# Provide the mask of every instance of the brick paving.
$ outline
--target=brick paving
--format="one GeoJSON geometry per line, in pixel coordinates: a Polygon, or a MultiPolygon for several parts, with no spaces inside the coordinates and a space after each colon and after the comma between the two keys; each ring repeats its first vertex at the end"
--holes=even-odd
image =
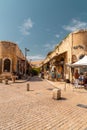
{"type": "Polygon", "coordinates": [[[66,91],[65,88],[65,83],[47,81],[45,80],[41,80],[41,79],[37,77],[33,77],[30,81],[25,82],[9,83],[9,85],[5,85],[4,83],[0,83],[0,130],[87,130],[87,109],[86,107],[82,107],[82,105],[87,106],[87,90],[83,89],[73,89],[71,84],[66,84],[66,91]],[[51,90],[55,87],[61,88],[61,93],[62,97],[61,100],[56,100],[52,99],[53,91],[51,90]],[[27,91],[27,83],[31,84],[30,85],[30,91],[27,91]],[[81,104],[81,108],[79,105],[77,104],[81,104]]]}

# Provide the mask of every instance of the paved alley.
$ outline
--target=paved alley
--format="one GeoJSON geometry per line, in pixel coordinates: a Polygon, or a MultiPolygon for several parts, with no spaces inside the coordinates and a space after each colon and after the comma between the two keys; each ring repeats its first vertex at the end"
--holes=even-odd
{"type": "Polygon", "coordinates": [[[0,130],[87,130],[87,90],[80,89],[82,90],[78,91],[80,90],[73,90],[71,86],[67,85],[66,91],[63,89],[65,84],[61,82],[62,83],[49,82],[45,80],[43,80],[38,77],[32,77],[30,81],[19,82],[13,83],[10,82],[9,85],[5,85],[4,83],[0,83],[0,130]],[[61,93],[62,97],[61,100],[56,100],[52,99],[52,91],[55,86],[63,88],[61,89],[61,93]],[[27,86],[28,82],[30,86],[30,91],[27,91],[27,86]]]}

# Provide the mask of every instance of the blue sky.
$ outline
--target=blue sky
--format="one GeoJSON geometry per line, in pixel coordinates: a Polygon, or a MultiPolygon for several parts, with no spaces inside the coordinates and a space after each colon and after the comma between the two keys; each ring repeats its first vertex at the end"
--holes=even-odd
{"type": "Polygon", "coordinates": [[[45,58],[48,52],[52,51],[55,46],[68,34],[78,29],[86,29],[87,27],[87,0],[0,0],[0,40],[6,40],[11,41],[17,43],[19,47],[22,51],[24,54],[24,48],[28,48],[30,51],[26,54],[28,55],[28,59],[37,60],[45,58]]]}

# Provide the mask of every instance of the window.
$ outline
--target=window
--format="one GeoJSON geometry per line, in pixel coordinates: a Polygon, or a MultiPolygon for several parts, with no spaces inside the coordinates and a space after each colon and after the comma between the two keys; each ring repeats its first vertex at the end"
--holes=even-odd
{"type": "Polygon", "coordinates": [[[5,59],[4,62],[4,72],[10,72],[10,67],[11,63],[9,59],[5,59]]]}

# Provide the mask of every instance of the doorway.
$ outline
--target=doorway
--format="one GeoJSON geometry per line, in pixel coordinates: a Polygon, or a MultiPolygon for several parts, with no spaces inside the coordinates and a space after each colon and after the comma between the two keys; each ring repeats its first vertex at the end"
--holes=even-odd
{"type": "Polygon", "coordinates": [[[5,59],[4,62],[4,72],[10,72],[11,61],[9,59],[5,59]]]}

